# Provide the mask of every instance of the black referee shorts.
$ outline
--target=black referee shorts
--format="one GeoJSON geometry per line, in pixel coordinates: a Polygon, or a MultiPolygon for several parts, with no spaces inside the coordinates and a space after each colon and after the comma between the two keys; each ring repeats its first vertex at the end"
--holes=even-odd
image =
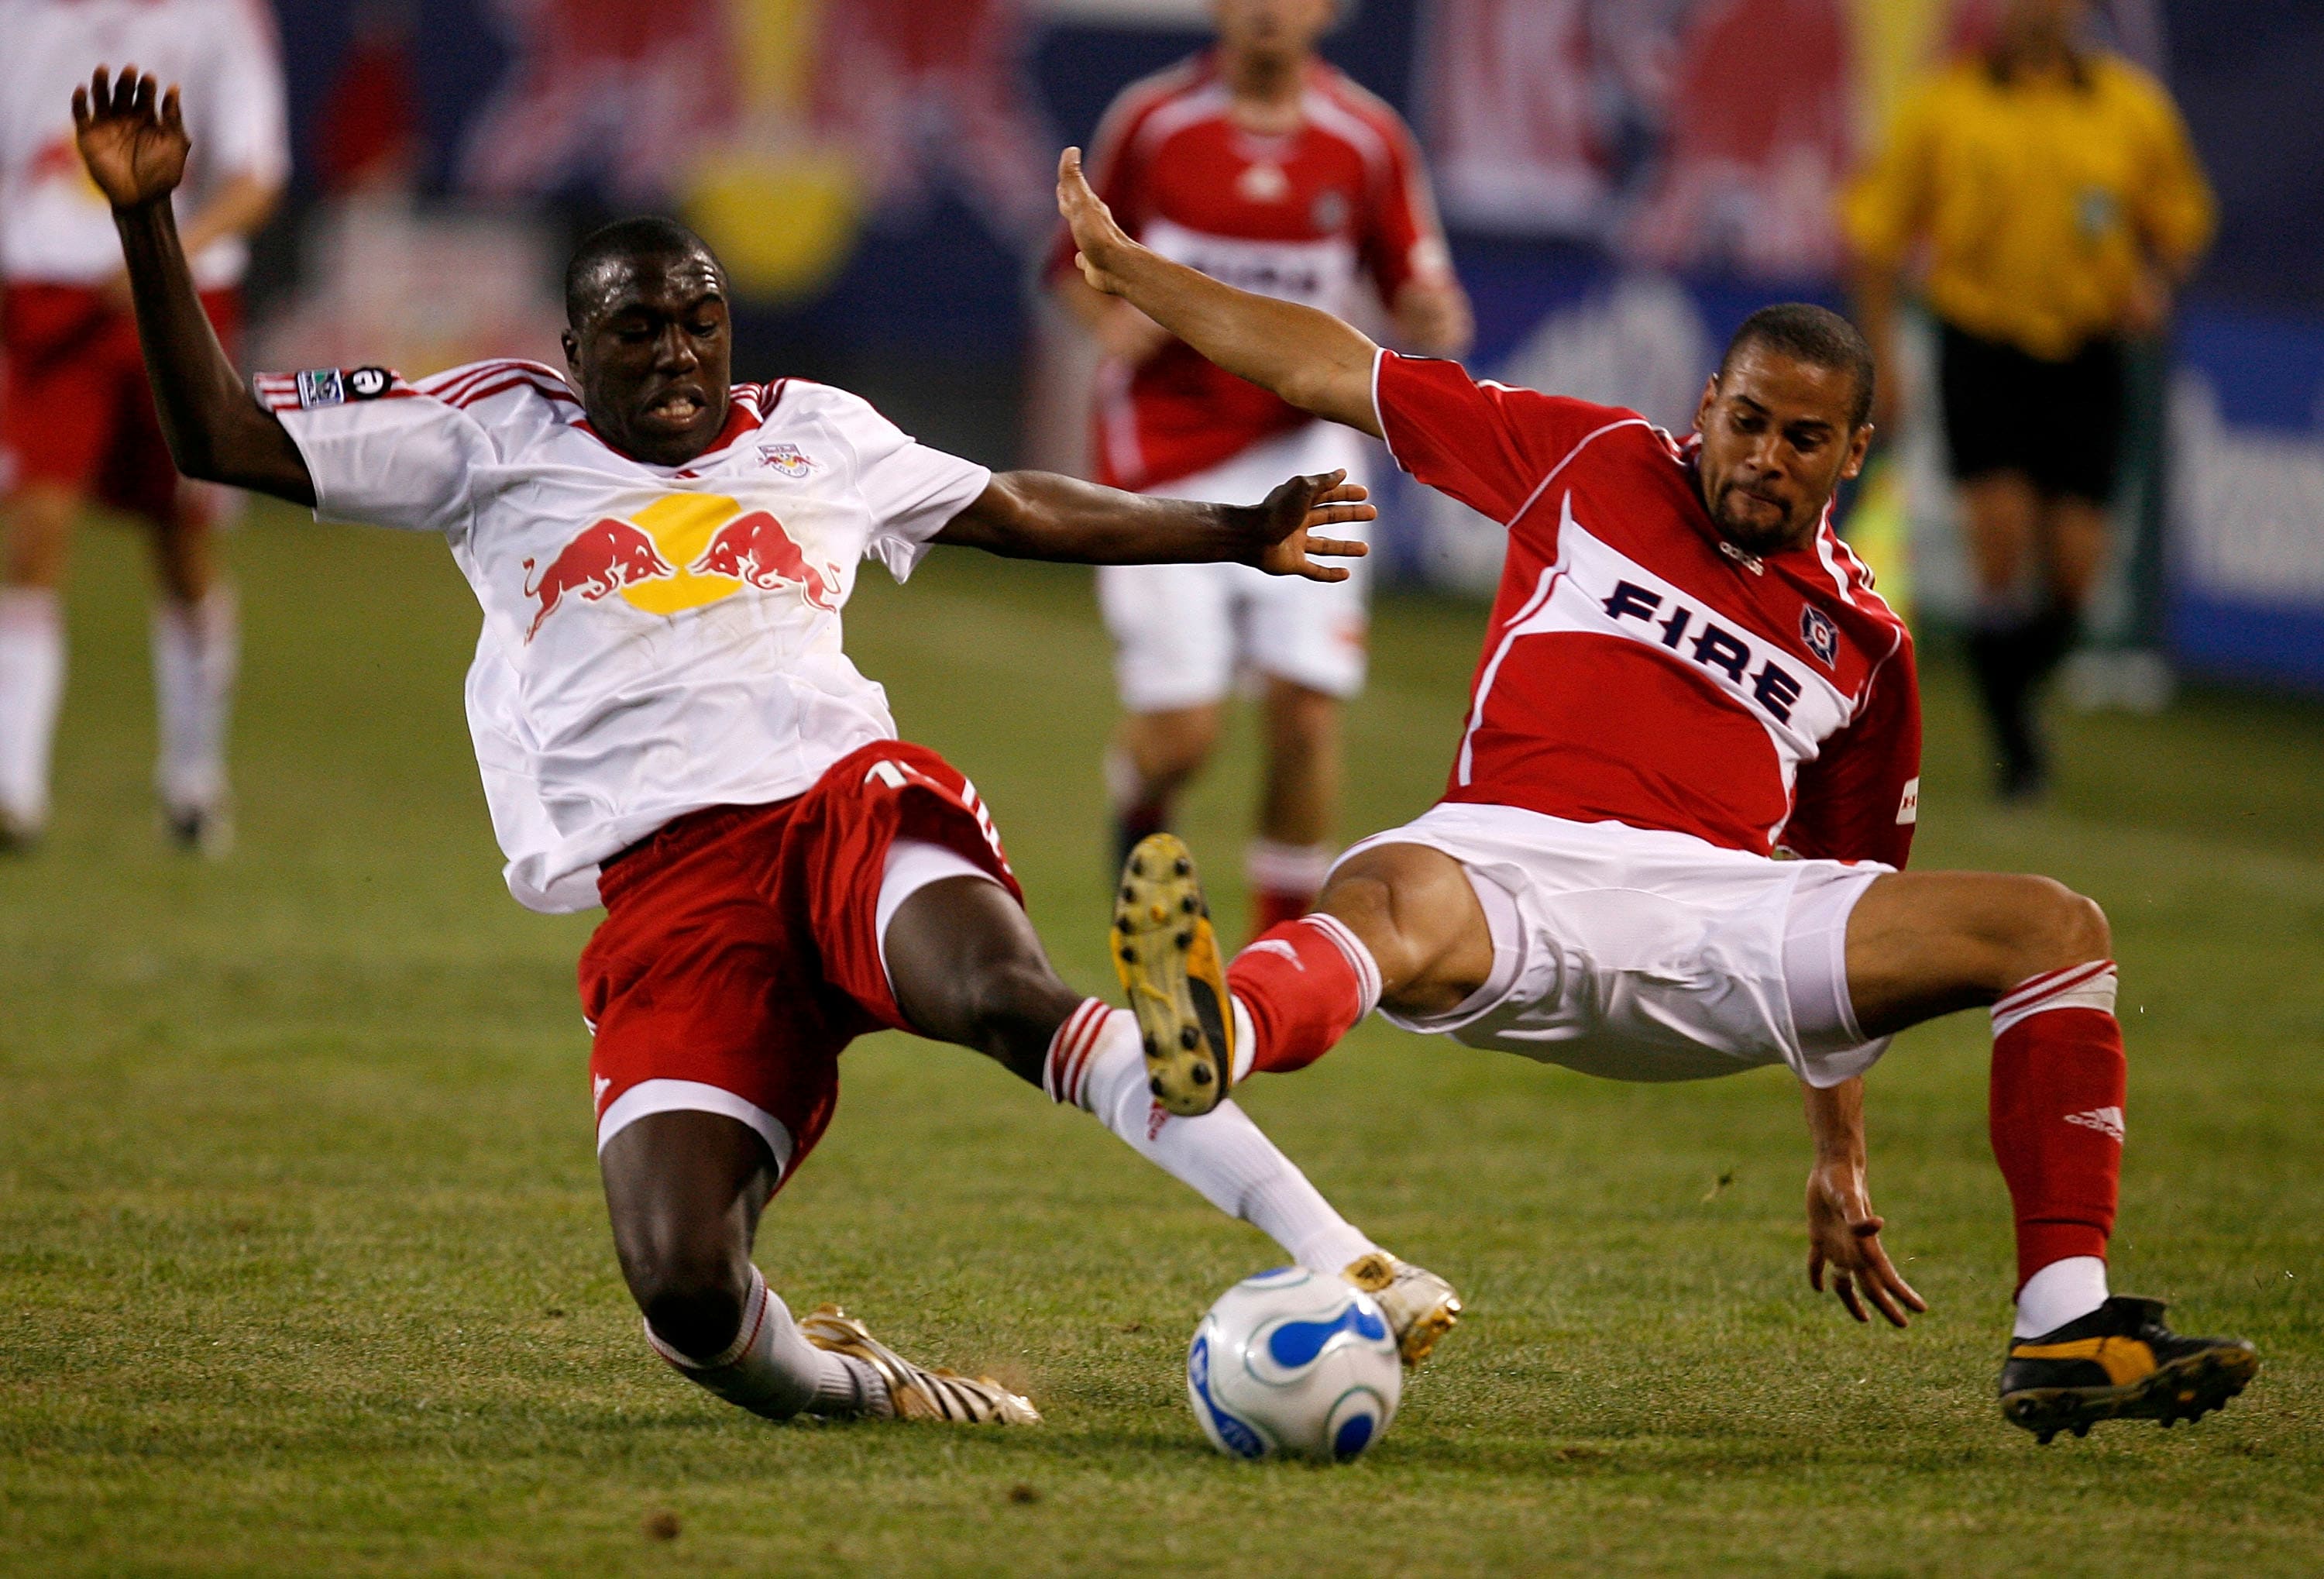
{"type": "Polygon", "coordinates": [[[2010,345],[1981,338],[1942,323],[1940,356],[1941,402],[1954,479],[1968,480],[2001,471],[2023,472],[2043,493],[2069,495],[2103,505],[2112,498],[2126,415],[2122,346],[2115,338],[2094,338],[2066,362],[2045,361],[2010,345]]]}

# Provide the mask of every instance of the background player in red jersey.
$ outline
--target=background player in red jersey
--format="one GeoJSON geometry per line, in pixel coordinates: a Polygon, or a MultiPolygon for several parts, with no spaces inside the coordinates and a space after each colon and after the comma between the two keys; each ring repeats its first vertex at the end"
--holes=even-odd
{"type": "Polygon", "coordinates": [[[290,168],[282,88],[268,16],[253,0],[0,0],[0,346],[5,347],[5,389],[0,392],[0,486],[8,490],[7,552],[0,599],[0,849],[36,839],[48,820],[50,750],[63,687],[66,651],[61,596],[71,524],[93,499],[152,527],[161,589],[152,623],[160,740],[156,784],[168,828],[182,843],[218,853],[229,838],[225,735],[238,640],[234,596],[216,573],[210,542],[217,493],[182,483],[155,424],[108,209],[75,154],[68,98],[98,59],[133,59],[184,84],[186,114],[205,150],[189,175],[185,242],[206,309],[231,344],[248,237],[270,214],[290,168]]]}
{"type": "MultiPolygon", "coordinates": [[[[1335,0],[1217,0],[1217,46],[1123,91],[1098,131],[1093,180],[1129,230],[1164,255],[1261,294],[1346,313],[1360,273],[1370,279],[1403,340],[1432,355],[1461,355],[1471,332],[1468,302],[1453,274],[1416,146],[1395,111],[1317,57],[1314,45],[1335,16],[1335,0]]],[[[1128,712],[1107,766],[1120,851],[1165,825],[1174,796],[1210,755],[1238,669],[1253,669],[1263,682],[1265,785],[1248,863],[1256,930],[1305,912],[1329,867],[1340,774],[1340,709],[1365,676],[1366,576],[1360,564],[1345,583],[1291,586],[1229,565],[1108,566],[1097,572],[1101,605],[1117,649],[1117,682],[1128,712]]],[[[1060,300],[1103,344],[1093,438],[1097,478],[1138,492],[1236,503],[1258,499],[1284,474],[1339,469],[1362,481],[1371,447],[1209,364],[1129,304],[1092,291],[1073,270],[1070,238],[1061,238],[1052,270],[1060,300]]]]}
{"type": "Polygon", "coordinates": [[[1832,490],[1860,467],[1871,436],[1872,356],[1852,327],[1820,307],[1771,307],[1746,320],[1702,392],[1693,436],[1681,443],[1632,412],[1473,380],[1455,364],[1398,357],[1325,313],[1241,292],[1137,245],[1113,222],[1066,152],[1059,195],[1090,283],[1132,303],[1222,366],[1323,417],[1383,437],[1406,470],[1508,525],[1508,559],[1446,797],[1416,821],[1360,844],[1333,870],[1316,914],[1268,931],[1221,974],[1187,966],[1167,917],[1193,896],[1191,866],[1167,835],[1150,839],[1129,862],[1114,940],[1162,1103],[1195,1113],[1248,1072],[1312,1063],[1376,1005],[1396,1023],[1623,1079],[1687,1080],[1782,1061],[1800,1076],[1817,1157],[1808,1182],[1811,1281],[1830,1274],[1858,1320],[1867,1302],[1898,1326],[1925,1306],[1885,1254],[1866,1186],[1861,1077],[1897,1030],[1971,1005],[1993,1010],[1991,1137],[2017,1216],[2017,1319],[2000,1384],[2005,1415],[2043,1438],[2110,1417],[2193,1417],[2239,1392],[2257,1367],[2249,1344],[2172,1334],[2157,1302],[2108,1296],[2104,1258],[2116,1212],[2126,1074],[2107,920],[2095,904],[2040,876],[1901,873],[1917,817],[1919,717],[1908,635],[1828,525],[1832,490]]]}
{"type": "Polygon", "coordinates": [[[480,769],[512,891],[536,910],[607,909],[580,963],[601,1168],[618,1257],[654,1348],[691,1381],[752,1411],[1030,1422],[1031,1406],[998,1384],[912,1365],[835,1308],[797,1322],[751,1262],[761,1214],[832,1119],[843,1048],[872,1029],[904,1029],[975,1048],[1103,1122],[1143,1155],[1277,1238],[1299,1263],[1374,1291],[1416,1362],[1459,1310],[1448,1284],[1388,1255],[1339,1216],[1244,1116],[1186,1123],[1152,1110],[1134,1020],[1060,982],[1030,928],[989,813],[968,781],[933,752],[898,741],[881,694],[844,656],[840,613],[858,564],[876,557],[901,577],[934,542],[1073,561],[1226,554],[1284,574],[1332,577],[1308,553],[1360,556],[1362,546],[1310,534],[1370,512],[1336,476],[1296,478],[1244,508],[1150,501],[1045,473],[1001,474],[919,447],[854,396],[815,383],[733,384],[724,272],[696,236],[665,219],[624,220],[585,239],[567,269],[567,382],[542,365],[493,362],[410,383],[380,368],[320,369],[242,383],[202,313],[169,206],[189,152],[176,94],[130,69],[114,85],[102,69],[73,98],[82,154],[112,204],[164,431],[184,468],[352,520],[443,534],[485,614],[467,694],[480,769]]]}

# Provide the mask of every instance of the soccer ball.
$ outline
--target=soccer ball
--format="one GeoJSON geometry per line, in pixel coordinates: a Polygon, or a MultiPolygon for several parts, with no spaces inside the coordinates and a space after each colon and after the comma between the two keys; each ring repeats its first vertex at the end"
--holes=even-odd
{"type": "Polygon", "coordinates": [[[1397,1342],[1373,1297],[1340,1279],[1293,1267],[1260,1273],[1232,1287],[1207,1311],[1194,1337],[1186,1362],[1189,1402],[1207,1438],[1222,1454],[1249,1460],[1281,1454],[1341,1462],[1356,1457],[1386,1431],[1399,1403],[1402,1378],[1397,1342]]]}

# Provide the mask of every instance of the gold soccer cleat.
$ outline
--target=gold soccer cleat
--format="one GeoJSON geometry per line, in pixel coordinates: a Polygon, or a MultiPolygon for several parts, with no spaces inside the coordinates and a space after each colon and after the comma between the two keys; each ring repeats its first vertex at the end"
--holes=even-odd
{"type": "Polygon", "coordinates": [[[1022,1425],[1039,1424],[1041,1417],[1028,1399],[1011,1392],[988,1377],[967,1378],[948,1370],[925,1368],[909,1362],[872,1336],[863,1323],[832,1305],[824,1305],[798,1322],[799,1332],[813,1346],[862,1361],[877,1371],[888,1387],[898,1419],[1022,1425]]]}
{"type": "Polygon", "coordinates": [[[1125,863],[1115,906],[1111,942],[1116,967],[1139,1027],[1152,1095],[1160,1107],[1177,1116],[1193,1117],[1211,1113],[1227,1094],[1234,1067],[1233,1017],[1222,961],[1188,848],[1175,836],[1159,832],[1139,842],[1125,863]]]}
{"type": "Polygon", "coordinates": [[[1436,1344],[1457,1325],[1463,1305],[1449,1280],[1386,1252],[1373,1252],[1358,1259],[1342,1271],[1342,1279],[1371,1296],[1381,1307],[1397,1338],[1404,1365],[1414,1369],[1429,1358],[1436,1344]]]}

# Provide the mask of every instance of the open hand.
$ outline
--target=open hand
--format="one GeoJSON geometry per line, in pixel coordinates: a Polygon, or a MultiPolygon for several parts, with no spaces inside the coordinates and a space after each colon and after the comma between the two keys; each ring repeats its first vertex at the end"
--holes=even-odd
{"type": "Polygon", "coordinates": [[[190,144],[182,119],[179,89],[174,86],[160,95],[158,78],[125,66],[117,81],[109,81],[107,69],[99,65],[88,87],[74,89],[72,106],[78,146],[91,178],[115,208],[135,208],[167,197],[183,179],[190,144]]]}
{"type": "Polygon", "coordinates": [[[1869,1322],[1865,1304],[1868,1300],[1887,1322],[1900,1328],[1910,1324],[1906,1312],[1924,1313],[1927,1304],[1894,1268],[1877,1237],[1886,1223],[1871,1212],[1860,1167],[1834,1162],[1817,1164],[1809,1176],[1806,1196],[1810,1245],[1807,1272],[1812,1288],[1821,1293],[1827,1269],[1831,1270],[1833,1292],[1856,1321],[1869,1322]]]}
{"type": "Polygon", "coordinates": [[[1344,469],[1329,474],[1294,476],[1274,489],[1263,503],[1249,509],[1253,540],[1246,560],[1271,575],[1293,575],[1316,581],[1345,581],[1351,572],[1344,567],[1322,565],[1310,556],[1352,559],[1367,556],[1370,549],[1361,541],[1314,535],[1318,529],[1377,519],[1378,510],[1368,503],[1369,492],[1362,485],[1348,482],[1344,469]]]}
{"type": "Polygon", "coordinates": [[[1057,179],[1057,204],[1077,247],[1076,263],[1090,286],[1111,296],[1120,294],[1120,288],[1107,268],[1108,263],[1136,245],[1114,219],[1108,206],[1098,198],[1083,173],[1080,149],[1068,146],[1060,156],[1057,179]]]}

